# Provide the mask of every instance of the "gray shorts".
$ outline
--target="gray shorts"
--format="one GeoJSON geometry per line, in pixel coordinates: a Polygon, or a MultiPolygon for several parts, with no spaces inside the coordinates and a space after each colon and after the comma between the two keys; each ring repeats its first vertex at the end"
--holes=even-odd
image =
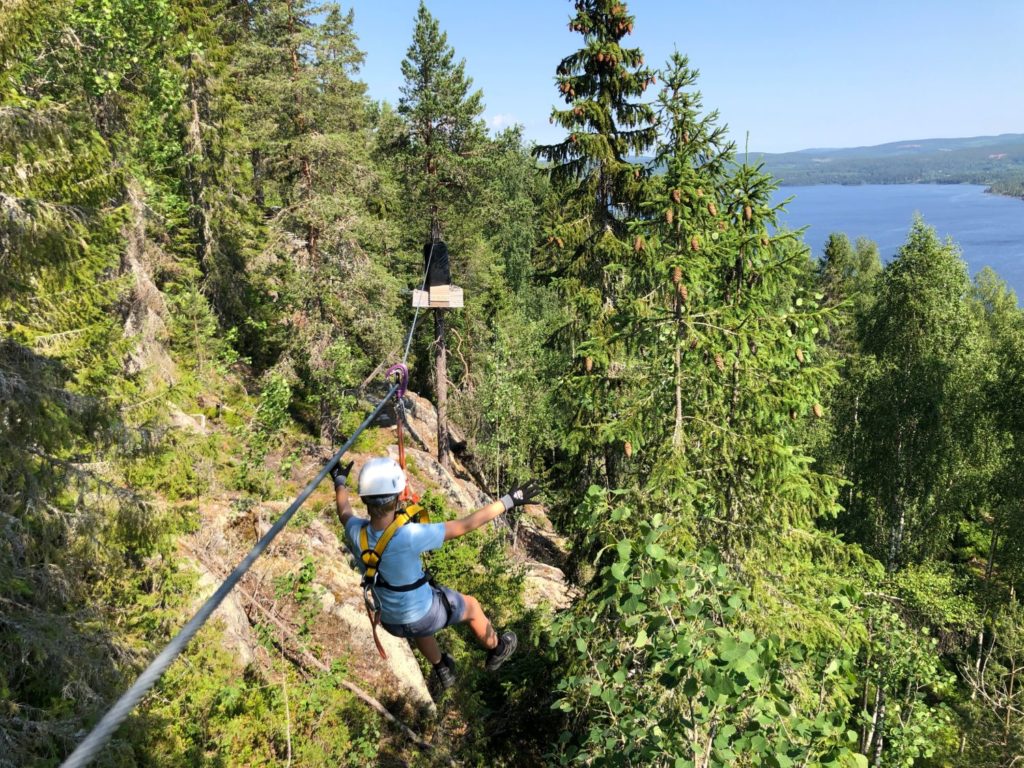
{"type": "Polygon", "coordinates": [[[427,637],[432,635],[444,628],[462,621],[464,617],[466,608],[465,600],[462,594],[447,587],[432,585],[433,595],[431,606],[423,617],[409,624],[393,624],[381,621],[381,625],[391,634],[398,637],[410,638],[427,637]]]}

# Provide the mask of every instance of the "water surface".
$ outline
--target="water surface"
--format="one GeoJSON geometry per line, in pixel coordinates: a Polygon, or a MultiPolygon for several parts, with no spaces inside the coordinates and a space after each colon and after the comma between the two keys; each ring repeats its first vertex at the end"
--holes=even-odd
{"type": "Polygon", "coordinates": [[[1024,296],[1024,200],[985,193],[983,186],[913,184],[909,185],[871,185],[849,186],[825,185],[779,188],[773,197],[774,203],[793,197],[779,222],[793,229],[808,226],[803,238],[816,257],[820,256],[828,235],[833,232],[845,232],[853,242],[858,236],[866,236],[878,244],[884,262],[890,261],[907,237],[915,212],[920,213],[942,238],[951,237],[959,246],[973,277],[983,266],[990,266],[1014,289],[1020,299],[1024,296]]]}

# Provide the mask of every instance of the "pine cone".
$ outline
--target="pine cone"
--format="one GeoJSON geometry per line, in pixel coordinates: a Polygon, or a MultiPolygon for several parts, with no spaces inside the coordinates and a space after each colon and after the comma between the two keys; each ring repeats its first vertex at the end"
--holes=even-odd
{"type": "Polygon", "coordinates": [[[681,202],[681,191],[678,189],[673,189],[671,193],[672,200],[677,204],[681,202]]]}
{"type": "Polygon", "coordinates": [[[720,372],[724,372],[725,368],[724,359],[720,354],[716,354],[714,358],[715,364],[720,372]]]}
{"type": "Polygon", "coordinates": [[[795,354],[796,358],[799,363],[803,364],[805,360],[803,349],[797,348],[795,354]]]}
{"type": "Polygon", "coordinates": [[[642,252],[645,248],[646,243],[642,235],[638,235],[635,239],[634,244],[634,250],[637,252],[642,252]]]}
{"type": "Polygon", "coordinates": [[[752,208],[749,204],[744,206],[743,213],[744,219],[748,222],[752,220],[752,208]]]}
{"type": "Polygon", "coordinates": [[[593,360],[590,356],[586,356],[584,361],[584,365],[585,369],[588,373],[592,371],[593,367],[593,360]]]}
{"type": "Polygon", "coordinates": [[[631,458],[633,454],[633,448],[631,442],[627,440],[624,444],[624,451],[627,458],[631,458]]]}
{"type": "Polygon", "coordinates": [[[681,282],[677,284],[677,292],[680,299],[683,303],[688,303],[688,291],[686,285],[681,282]]]}
{"type": "Polygon", "coordinates": [[[677,285],[681,280],[682,275],[682,271],[680,267],[676,266],[672,268],[672,282],[677,285]]]}
{"type": "Polygon", "coordinates": [[[690,249],[694,252],[698,252],[700,247],[699,239],[697,235],[693,235],[690,240],[690,249]]]}
{"type": "Polygon", "coordinates": [[[717,208],[714,202],[709,202],[707,206],[708,213],[712,216],[717,216],[717,208]]]}
{"type": "Polygon", "coordinates": [[[812,407],[812,411],[815,417],[820,419],[823,415],[823,410],[821,405],[815,402],[812,407]]]}
{"type": "Polygon", "coordinates": [[[670,225],[673,223],[674,217],[674,211],[670,208],[666,210],[665,215],[666,222],[670,225]]]}

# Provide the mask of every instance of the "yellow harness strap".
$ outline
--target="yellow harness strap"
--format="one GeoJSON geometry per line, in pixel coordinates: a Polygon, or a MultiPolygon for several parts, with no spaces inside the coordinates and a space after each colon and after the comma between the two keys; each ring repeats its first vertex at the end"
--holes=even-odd
{"type": "Polygon", "coordinates": [[[360,540],[361,558],[366,568],[363,580],[370,585],[374,582],[382,555],[396,532],[408,522],[429,523],[429,514],[426,509],[416,504],[412,504],[397,513],[394,520],[389,525],[378,540],[375,546],[371,549],[368,543],[368,530],[369,524],[364,525],[360,532],[360,540]]]}
{"type": "Polygon", "coordinates": [[[371,623],[374,641],[379,653],[384,660],[388,658],[376,632],[381,613],[373,589],[377,579],[377,571],[384,551],[396,532],[405,524],[414,520],[420,523],[429,523],[429,515],[426,509],[416,504],[411,504],[396,514],[395,518],[378,540],[374,548],[369,548],[368,539],[368,522],[361,528],[360,537],[361,558],[366,568],[363,579],[364,601],[371,623]]]}

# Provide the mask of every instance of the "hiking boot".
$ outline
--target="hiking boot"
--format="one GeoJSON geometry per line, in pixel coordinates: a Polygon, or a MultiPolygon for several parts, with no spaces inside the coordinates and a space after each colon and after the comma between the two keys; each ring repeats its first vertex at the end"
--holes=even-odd
{"type": "Polygon", "coordinates": [[[442,692],[448,689],[454,685],[457,679],[455,662],[453,658],[444,652],[439,663],[433,667],[434,671],[434,676],[439,688],[442,692]]]}
{"type": "Polygon", "coordinates": [[[496,671],[513,653],[516,649],[517,645],[517,638],[514,632],[507,630],[500,633],[498,645],[488,653],[485,664],[486,671],[496,671]]]}

